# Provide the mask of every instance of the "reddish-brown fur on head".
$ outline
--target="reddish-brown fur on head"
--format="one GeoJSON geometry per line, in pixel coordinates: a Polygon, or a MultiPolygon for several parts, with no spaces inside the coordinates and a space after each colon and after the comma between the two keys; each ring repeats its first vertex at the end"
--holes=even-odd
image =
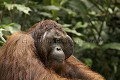
{"type": "MultiPolygon", "coordinates": [[[[46,58],[49,53],[48,49],[43,49],[46,47],[42,45],[46,44],[41,42],[43,42],[42,40],[45,34],[45,32],[49,31],[51,29],[59,30],[58,31],[61,35],[62,33],[64,40],[69,38],[64,37],[67,35],[62,29],[55,21],[49,20],[45,20],[36,24],[32,27],[31,27],[27,33],[22,32],[13,34],[3,46],[0,50],[0,80],[82,80],[105,80],[102,76],[92,71],[82,63],[76,59],[72,54],[71,57],[69,53],[69,56],[65,59],[64,63],[60,68],[54,69],[56,67],[53,63],[50,67],[54,67],[54,68],[50,68],[46,66],[46,62],[47,63],[49,64],[49,60],[52,58],[48,59],[46,58]],[[46,52],[48,53],[45,53],[46,52]]],[[[63,44],[66,44],[63,51],[65,51],[65,53],[67,53],[73,49],[71,46],[72,46],[72,43],[69,39],[68,41],[63,44]],[[71,44],[68,44],[69,43],[71,44]],[[68,49],[69,48],[71,49],[68,49]],[[69,50],[66,50],[67,49],[69,50]]]]}

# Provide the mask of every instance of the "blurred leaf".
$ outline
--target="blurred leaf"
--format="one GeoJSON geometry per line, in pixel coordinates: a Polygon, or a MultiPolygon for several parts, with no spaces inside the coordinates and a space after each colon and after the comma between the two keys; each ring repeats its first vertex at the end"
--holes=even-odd
{"type": "Polygon", "coordinates": [[[81,48],[81,50],[88,49],[93,49],[99,47],[94,43],[92,43],[86,42],[81,39],[77,37],[72,39],[76,42],[74,43],[78,44],[81,48]]]}
{"type": "Polygon", "coordinates": [[[50,6],[43,6],[43,9],[50,10],[60,10],[60,8],[56,6],[52,6],[54,5],[50,6]]]}
{"type": "Polygon", "coordinates": [[[5,42],[0,41],[0,46],[5,42]]]}
{"type": "MultiPolygon", "coordinates": [[[[0,29],[0,39],[5,42],[7,41],[3,38],[3,33],[1,32],[5,29],[0,29]]],[[[0,42],[0,44],[1,44],[1,43],[0,42]]]]}
{"type": "MultiPolygon", "coordinates": [[[[0,36],[4,36],[3,35],[2,31],[5,29],[0,28],[0,36]]],[[[1,27],[1,26],[0,25],[0,27],[1,27]]]]}
{"type": "Polygon", "coordinates": [[[43,0],[44,5],[50,5],[51,0],[43,0]]]}
{"type": "Polygon", "coordinates": [[[12,34],[21,30],[21,26],[18,24],[13,23],[11,24],[10,25],[5,27],[5,30],[10,31],[11,35],[12,34]]]}
{"type": "Polygon", "coordinates": [[[86,5],[86,7],[90,8],[94,5],[88,0],[80,0],[86,5]]]}
{"type": "Polygon", "coordinates": [[[5,2],[4,3],[5,7],[9,10],[14,10],[12,9],[17,8],[17,10],[18,10],[25,13],[25,14],[29,14],[29,10],[30,11],[32,10],[30,8],[25,6],[26,5],[16,4],[9,4],[5,2]]]}
{"type": "Polygon", "coordinates": [[[51,0],[51,5],[60,6],[60,4],[62,0],[51,0]]]}
{"type": "Polygon", "coordinates": [[[95,43],[92,43],[84,42],[82,46],[82,48],[87,49],[94,49],[98,47],[95,43]]]}
{"type": "MultiPolygon", "coordinates": [[[[59,7],[60,7],[60,4],[62,0],[51,0],[51,5],[53,5],[59,7]]],[[[58,10],[53,10],[52,13],[54,19],[57,19],[58,17],[58,10]]],[[[60,11],[60,8],[59,9],[60,11]]]]}
{"type": "Polygon", "coordinates": [[[4,30],[4,31],[8,31],[12,34],[15,32],[21,31],[21,26],[20,25],[15,23],[13,23],[4,25],[0,26],[5,29],[4,30]]]}
{"type": "Polygon", "coordinates": [[[5,7],[9,10],[12,10],[14,8],[14,4],[9,4],[5,2],[4,3],[5,7]]]}
{"type": "Polygon", "coordinates": [[[88,23],[81,24],[83,23],[81,22],[77,22],[75,26],[74,28],[73,26],[73,29],[84,28],[86,28],[88,25],[88,23]]]}
{"type": "Polygon", "coordinates": [[[65,3],[69,1],[70,0],[62,0],[60,4],[60,5],[64,5],[65,3]]]}
{"type": "MultiPolygon", "coordinates": [[[[3,0],[3,3],[4,2],[11,3],[11,0],[3,0]]],[[[1,1],[2,1],[2,0],[1,0],[1,1]]]]}
{"type": "Polygon", "coordinates": [[[53,16],[49,13],[45,12],[40,12],[39,14],[44,16],[47,17],[51,18],[53,16]]]}
{"type": "Polygon", "coordinates": [[[87,13],[87,11],[88,13],[86,5],[80,0],[72,0],[70,1],[69,2],[69,6],[73,9],[77,11],[83,13],[81,14],[86,16],[87,13]]]}
{"type": "Polygon", "coordinates": [[[114,11],[110,8],[108,8],[109,13],[112,14],[113,12],[114,11]]]}
{"type": "Polygon", "coordinates": [[[104,44],[102,47],[102,48],[107,49],[113,49],[120,50],[120,43],[107,43],[109,44],[104,44]]]}
{"type": "Polygon", "coordinates": [[[68,28],[62,28],[67,32],[72,33],[78,36],[84,36],[82,34],[77,32],[76,30],[72,30],[68,28]]]}
{"type": "Polygon", "coordinates": [[[62,7],[63,10],[67,12],[67,13],[71,15],[76,16],[78,14],[76,12],[70,9],[66,8],[64,8],[62,7]]]}
{"type": "Polygon", "coordinates": [[[76,44],[78,44],[81,48],[83,44],[83,40],[78,37],[74,37],[73,39],[76,44]]]}
{"type": "Polygon", "coordinates": [[[69,24],[64,24],[61,26],[65,27],[69,27],[73,25],[69,24]]]}
{"type": "Polygon", "coordinates": [[[87,66],[91,67],[93,63],[91,58],[85,58],[84,61],[86,65],[87,63],[87,66]]]}
{"type": "Polygon", "coordinates": [[[12,21],[10,17],[4,17],[3,19],[3,23],[6,24],[12,23],[12,21]]]}

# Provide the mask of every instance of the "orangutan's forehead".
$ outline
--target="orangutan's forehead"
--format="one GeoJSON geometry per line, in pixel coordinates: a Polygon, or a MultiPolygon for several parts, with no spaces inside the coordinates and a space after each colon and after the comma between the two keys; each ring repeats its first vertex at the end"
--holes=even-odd
{"type": "Polygon", "coordinates": [[[65,34],[58,30],[53,28],[53,29],[50,30],[45,33],[47,36],[59,36],[64,37],[65,35],[65,34]]]}

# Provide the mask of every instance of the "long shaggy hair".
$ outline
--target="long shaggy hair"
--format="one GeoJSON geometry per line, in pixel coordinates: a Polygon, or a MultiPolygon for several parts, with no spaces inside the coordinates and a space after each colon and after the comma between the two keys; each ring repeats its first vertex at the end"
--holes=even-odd
{"type": "Polygon", "coordinates": [[[46,67],[45,64],[47,61],[46,57],[46,53],[37,53],[42,51],[42,45],[43,45],[40,40],[42,40],[43,34],[48,30],[52,28],[58,29],[60,31],[64,34],[66,34],[59,26],[57,23],[51,20],[46,20],[35,24],[32,28],[31,27],[27,33],[21,32],[16,33],[11,36],[3,46],[0,50],[0,80],[81,80],[79,79],[86,80],[104,80],[104,78],[100,75],[99,74],[92,71],[81,62],[76,59],[73,55],[68,58],[65,62],[65,64],[61,70],[61,73],[57,73],[53,70],[46,67]],[[41,45],[41,49],[40,47],[37,47],[37,45],[41,45]]]}

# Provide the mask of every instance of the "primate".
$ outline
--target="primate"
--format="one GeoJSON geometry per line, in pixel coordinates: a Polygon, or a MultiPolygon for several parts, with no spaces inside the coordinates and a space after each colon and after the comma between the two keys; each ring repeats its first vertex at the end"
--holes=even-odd
{"type": "Polygon", "coordinates": [[[12,35],[3,46],[0,50],[0,80],[105,80],[101,75],[91,70],[81,62],[72,55],[74,51],[74,47],[73,42],[69,35],[62,29],[60,25],[54,21],[52,20],[44,20],[34,25],[26,32],[19,32],[12,35]]]}

